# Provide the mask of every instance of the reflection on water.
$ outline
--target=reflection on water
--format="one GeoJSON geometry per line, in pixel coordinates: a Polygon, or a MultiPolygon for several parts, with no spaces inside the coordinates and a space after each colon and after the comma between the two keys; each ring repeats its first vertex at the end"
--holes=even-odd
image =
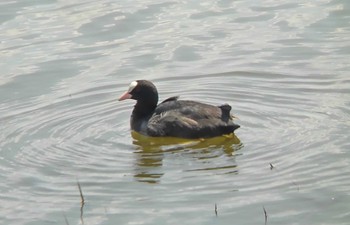
{"type": "MultiPolygon", "coordinates": [[[[229,157],[234,156],[234,152],[242,147],[243,145],[238,137],[234,134],[206,139],[194,139],[196,140],[168,137],[148,137],[133,131],[131,133],[133,139],[133,143],[136,147],[135,153],[137,157],[134,176],[139,182],[157,183],[164,174],[162,171],[163,161],[165,155],[180,152],[186,152],[196,159],[201,160],[205,165],[205,160],[215,158],[220,156],[223,154],[229,157]]],[[[236,173],[236,165],[234,161],[232,161],[233,165],[223,165],[212,167],[203,167],[196,169],[185,170],[188,171],[203,171],[208,170],[231,169],[229,173],[236,173]]]]}

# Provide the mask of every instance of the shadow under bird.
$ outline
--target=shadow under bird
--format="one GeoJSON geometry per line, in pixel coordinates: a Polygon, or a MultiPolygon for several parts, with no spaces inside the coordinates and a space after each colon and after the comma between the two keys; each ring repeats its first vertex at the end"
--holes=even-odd
{"type": "Polygon", "coordinates": [[[230,114],[231,106],[227,104],[216,106],[189,100],[179,100],[178,97],[171,97],[158,104],[158,93],[154,84],[147,80],[136,80],[131,83],[128,90],[124,94],[120,96],[119,101],[130,99],[137,100],[132,113],[130,122],[132,130],[147,136],[158,137],[176,137],[189,139],[208,138],[231,134],[240,126],[233,122],[234,117],[230,114]]]}

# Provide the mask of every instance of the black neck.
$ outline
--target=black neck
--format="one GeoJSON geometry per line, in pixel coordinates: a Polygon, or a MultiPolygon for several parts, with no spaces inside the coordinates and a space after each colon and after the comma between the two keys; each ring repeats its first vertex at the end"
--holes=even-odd
{"type": "Polygon", "coordinates": [[[147,123],[150,118],[154,112],[156,105],[152,104],[145,104],[145,102],[140,102],[138,101],[134,107],[132,114],[131,121],[131,129],[142,133],[142,131],[144,123],[147,123]]]}
{"type": "Polygon", "coordinates": [[[157,106],[156,104],[142,101],[137,101],[137,102],[134,107],[133,114],[135,114],[142,117],[149,116],[147,115],[152,115],[154,111],[157,106]]]}

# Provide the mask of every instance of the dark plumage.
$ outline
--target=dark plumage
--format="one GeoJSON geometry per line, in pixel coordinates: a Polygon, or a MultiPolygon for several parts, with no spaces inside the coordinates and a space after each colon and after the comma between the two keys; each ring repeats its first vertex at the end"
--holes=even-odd
{"type": "Polygon", "coordinates": [[[131,83],[128,91],[121,96],[118,100],[133,99],[137,101],[131,116],[131,129],[142,134],[155,137],[178,137],[191,139],[198,138],[208,138],[232,133],[240,126],[232,122],[231,106],[226,104],[219,106],[215,106],[198,102],[186,100],[178,100],[178,97],[172,97],[165,100],[158,105],[158,93],[156,88],[152,82],[145,80],[138,80],[131,83]]]}

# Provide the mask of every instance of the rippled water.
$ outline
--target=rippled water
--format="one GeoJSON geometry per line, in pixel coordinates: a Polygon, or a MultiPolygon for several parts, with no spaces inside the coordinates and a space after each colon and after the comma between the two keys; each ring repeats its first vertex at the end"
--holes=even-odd
{"type": "Polygon", "coordinates": [[[295,1],[155,1],[1,1],[0,26],[0,161],[0,224],[247,224],[265,224],[264,208],[267,214],[267,224],[348,224],[350,220],[349,130],[350,126],[350,23],[350,2],[345,0],[295,1]],[[135,78],[153,80],[159,90],[161,99],[180,94],[182,99],[192,99],[214,104],[230,103],[241,127],[234,136],[201,141],[156,140],[129,133],[129,122],[133,101],[118,102],[117,98],[135,78]],[[86,201],[82,209],[77,180],[81,186],[86,201]]]}

